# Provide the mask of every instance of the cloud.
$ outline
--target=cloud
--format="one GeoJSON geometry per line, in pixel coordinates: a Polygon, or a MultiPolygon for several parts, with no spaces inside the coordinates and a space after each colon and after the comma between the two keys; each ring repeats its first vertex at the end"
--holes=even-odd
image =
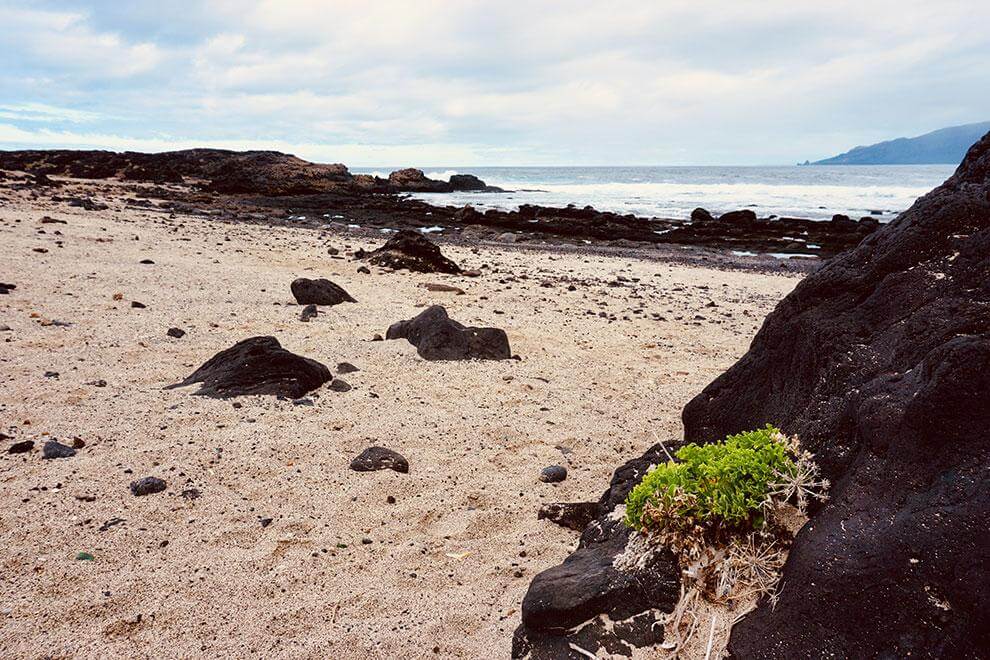
{"type": "Polygon", "coordinates": [[[541,2],[422,1],[220,0],[208,3],[179,0],[170,4],[0,0],[0,48],[9,62],[0,73],[1,119],[51,145],[54,137],[154,145],[168,134],[167,143],[286,144],[324,154],[364,154],[419,165],[470,165],[490,162],[545,163],[749,163],[792,162],[826,155],[857,144],[989,117],[990,73],[981,63],[990,58],[990,4],[967,0],[933,3],[916,0],[836,0],[830,3],[665,1],[661,3],[546,0],[541,2]],[[71,126],[85,121],[92,130],[77,132],[71,126]]]}

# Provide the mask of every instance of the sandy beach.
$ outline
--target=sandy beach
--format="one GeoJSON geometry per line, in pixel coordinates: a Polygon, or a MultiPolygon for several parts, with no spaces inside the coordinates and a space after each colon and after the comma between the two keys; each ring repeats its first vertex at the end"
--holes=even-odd
{"type": "Polygon", "coordinates": [[[743,354],[764,317],[801,276],[711,269],[655,259],[442,243],[445,254],[480,277],[383,271],[360,274],[350,253],[385,241],[334,231],[220,223],[206,217],[130,209],[111,185],[102,195],[107,211],[88,211],[33,197],[30,190],[4,190],[0,216],[4,258],[0,279],[18,287],[0,298],[1,429],[9,443],[34,439],[33,452],[0,455],[0,542],[3,548],[3,578],[0,582],[0,647],[6,657],[506,657],[529,578],[562,560],[575,546],[578,534],[536,518],[541,503],[597,500],[616,466],[662,438],[680,439],[683,404],[743,354]],[[166,390],[223,348],[257,335],[273,335],[285,348],[331,367],[349,361],[360,370],[341,376],[353,389],[342,393],[323,387],[301,402],[259,396],[220,400],[193,395],[194,388],[166,390]],[[373,336],[437,303],[462,323],[503,328],[519,361],[426,362],[407,341],[372,341],[373,336]],[[359,301],[337,305],[302,324],[288,284],[299,277],[328,277],[359,301]],[[348,462],[371,444],[396,449],[409,459],[411,473],[351,471],[348,462]],[[39,447],[49,438],[86,443],[73,458],[44,460],[39,447]],[[146,475],[163,478],[168,488],[161,494],[135,498],[127,484],[146,475]],[[561,484],[540,483],[539,470],[554,463],[566,466],[570,476],[561,484]],[[428,291],[427,282],[457,286],[466,294],[428,291]],[[172,326],[187,332],[179,340],[165,334],[172,326]]]}

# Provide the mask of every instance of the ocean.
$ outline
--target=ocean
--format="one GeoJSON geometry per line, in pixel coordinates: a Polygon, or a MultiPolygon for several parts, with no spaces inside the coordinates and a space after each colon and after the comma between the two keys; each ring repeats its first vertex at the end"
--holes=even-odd
{"type": "MultiPolygon", "coordinates": [[[[417,194],[413,196],[438,205],[471,205],[481,210],[492,208],[512,210],[525,203],[547,206],[590,205],[599,210],[647,217],[687,218],[693,209],[700,206],[716,214],[743,208],[751,209],[761,216],[796,217],[825,220],[840,212],[854,218],[870,215],[887,222],[910,206],[916,198],[942,183],[956,168],[948,165],[906,165],[902,166],[648,167],[506,167],[422,168],[429,178],[446,180],[451,174],[468,173],[478,176],[488,184],[513,191],[504,193],[417,194]]],[[[394,168],[367,168],[354,171],[386,177],[394,168]]]]}

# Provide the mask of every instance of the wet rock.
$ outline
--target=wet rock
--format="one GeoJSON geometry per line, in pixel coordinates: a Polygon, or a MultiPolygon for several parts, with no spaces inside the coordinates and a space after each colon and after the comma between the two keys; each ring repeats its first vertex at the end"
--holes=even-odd
{"type": "Polygon", "coordinates": [[[598,502],[579,502],[577,503],[551,503],[541,506],[538,512],[538,519],[546,519],[561,526],[577,531],[582,531],[595,519],[601,515],[601,508],[598,502]]]}
{"type": "Polygon", "coordinates": [[[710,212],[703,208],[694,208],[691,214],[691,221],[694,223],[707,223],[714,222],[715,219],[710,212]]]}
{"type": "Polygon", "coordinates": [[[49,440],[43,446],[43,459],[55,459],[72,457],[76,455],[76,450],[70,446],[65,445],[54,440],[49,440]]]}
{"type": "Polygon", "coordinates": [[[172,327],[167,330],[167,336],[178,339],[184,337],[186,333],[185,331],[181,329],[176,327],[172,327]]]}
{"type": "Polygon", "coordinates": [[[322,278],[318,279],[298,278],[291,283],[291,291],[298,304],[306,305],[313,304],[318,305],[331,306],[345,302],[357,302],[343,288],[328,280],[322,278]]]}
{"type": "Polygon", "coordinates": [[[26,453],[32,450],[35,444],[33,440],[25,440],[13,444],[8,448],[7,453],[12,454],[26,453]]]}
{"type": "Polygon", "coordinates": [[[561,482],[567,478],[567,471],[565,467],[558,465],[553,465],[544,468],[541,470],[539,478],[541,482],[548,483],[556,483],[561,482]]]}
{"type": "Polygon", "coordinates": [[[495,328],[478,328],[465,326],[449,318],[445,309],[440,306],[431,306],[412,319],[398,322],[388,328],[386,338],[390,340],[405,338],[416,347],[418,354],[426,360],[510,359],[511,353],[507,337],[503,330],[495,328]]]}
{"type": "Polygon", "coordinates": [[[718,221],[722,223],[727,223],[739,225],[751,225],[757,221],[757,216],[752,210],[746,209],[733,211],[720,215],[718,221]]]}
{"type": "Polygon", "coordinates": [[[460,272],[459,265],[442,255],[439,247],[427,239],[419,232],[411,230],[401,230],[389,238],[382,247],[370,252],[359,251],[354,255],[360,259],[366,259],[373,264],[383,267],[430,273],[436,272],[454,274],[460,272]]]}
{"type": "Polygon", "coordinates": [[[261,394],[283,396],[292,399],[298,398],[328,382],[333,377],[328,368],[318,362],[292,353],[283,348],[275,338],[262,336],[246,339],[215,355],[182,382],[166,387],[170,389],[200,383],[200,388],[194,394],[220,398],[261,394]]]}
{"type": "Polygon", "coordinates": [[[308,304],[302,311],[300,315],[300,321],[305,322],[309,322],[313,318],[317,317],[318,313],[318,307],[314,304],[308,304]]]}
{"type": "Polygon", "coordinates": [[[148,476],[131,482],[129,488],[132,494],[136,496],[143,496],[163,492],[167,486],[166,482],[162,479],[152,476],[148,476]]]}
{"type": "Polygon", "coordinates": [[[350,468],[355,471],[373,471],[385,469],[390,469],[402,473],[409,473],[409,465],[407,459],[395,451],[380,446],[371,446],[360,453],[350,464],[350,468]]]}

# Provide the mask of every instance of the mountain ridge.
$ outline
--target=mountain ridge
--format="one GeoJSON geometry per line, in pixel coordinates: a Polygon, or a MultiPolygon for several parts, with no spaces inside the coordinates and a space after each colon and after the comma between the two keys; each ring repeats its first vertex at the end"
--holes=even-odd
{"type": "Polygon", "coordinates": [[[919,136],[908,138],[902,137],[869,145],[857,146],[839,155],[805,164],[810,165],[869,165],[892,164],[959,164],[971,146],[990,130],[990,121],[942,128],[919,136]]]}

